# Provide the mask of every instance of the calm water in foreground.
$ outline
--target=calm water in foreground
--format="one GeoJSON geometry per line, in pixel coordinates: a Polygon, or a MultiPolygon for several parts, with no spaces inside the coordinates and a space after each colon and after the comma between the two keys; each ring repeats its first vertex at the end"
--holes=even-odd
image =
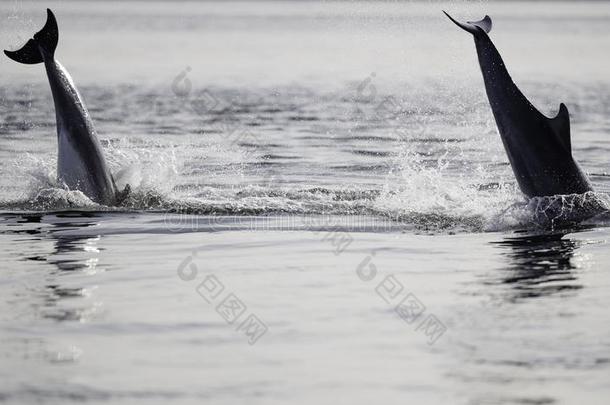
{"type": "Polygon", "coordinates": [[[257,2],[233,3],[55,2],[13,2],[0,4],[0,47],[14,49],[44,24],[45,6],[55,10],[61,31],[57,57],[72,74],[90,110],[118,184],[130,184],[135,191],[121,207],[99,207],[78,192],[63,189],[56,179],[55,112],[42,67],[18,65],[2,56],[0,64],[0,401],[19,403],[271,403],[606,404],[610,398],[610,225],[609,205],[610,99],[610,3],[407,3],[257,2]],[[547,115],[554,115],[563,100],[571,112],[573,153],[595,184],[595,194],[527,201],[518,191],[487,104],[471,38],[443,17],[442,8],[462,19],[477,19],[488,13],[494,20],[493,38],[521,90],[547,115]],[[564,220],[597,214],[575,225],[565,226],[564,220]]]}

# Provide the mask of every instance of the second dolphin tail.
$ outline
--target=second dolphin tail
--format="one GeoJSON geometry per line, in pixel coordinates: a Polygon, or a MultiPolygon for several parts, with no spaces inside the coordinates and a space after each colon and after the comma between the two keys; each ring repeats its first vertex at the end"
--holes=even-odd
{"type": "Polygon", "coordinates": [[[478,34],[482,31],[486,33],[490,32],[492,28],[492,22],[491,18],[487,15],[480,21],[463,23],[459,22],[449,15],[447,12],[443,11],[448,18],[458,26],[468,32],[474,35],[478,34]]]}
{"type": "Polygon", "coordinates": [[[42,51],[46,51],[50,56],[54,55],[57,45],[59,36],[57,23],[54,15],[50,9],[47,9],[47,21],[43,28],[39,31],[21,48],[15,51],[4,51],[7,57],[23,64],[36,64],[44,62],[42,51]]]}

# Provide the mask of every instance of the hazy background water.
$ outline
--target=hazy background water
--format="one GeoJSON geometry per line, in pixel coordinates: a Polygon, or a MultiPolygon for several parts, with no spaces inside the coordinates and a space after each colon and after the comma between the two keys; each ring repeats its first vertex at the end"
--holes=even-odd
{"type": "Polygon", "coordinates": [[[44,24],[46,6],[55,10],[61,33],[56,56],[70,71],[88,105],[118,183],[133,185],[134,193],[122,208],[100,207],[57,184],[55,117],[43,67],[21,65],[0,57],[0,236],[3,266],[0,275],[0,400],[19,402],[156,402],[355,403],[417,401],[435,403],[606,403],[610,392],[609,275],[608,216],[604,213],[569,229],[540,229],[573,202],[559,199],[526,201],[517,189],[487,103],[471,37],[450,23],[440,11],[445,9],[461,19],[494,18],[492,37],[520,88],[545,115],[554,115],[561,101],[571,110],[573,153],[594,182],[597,193],[575,203],[605,205],[610,184],[608,175],[610,4],[603,2],[118,2],[6,2],[0,3],[0,46],[14,50],[44,24]],[[214,308],[232,292],[248,309],[230,326],[214,308]],[[426,309],[418,319],[400,318],[392,308],[410,293],[426,309]],[[269,328],[252,346],[240,326],[251,313],[269,328]],[[196,290],[203,280],[216,280],[226,288],[209,304],[196,290]],[[391,300],[382,292],[391,280],[403,290],[391,300]],[[430,334],[429,319],[438,319],[445,333],[430,334]]]}

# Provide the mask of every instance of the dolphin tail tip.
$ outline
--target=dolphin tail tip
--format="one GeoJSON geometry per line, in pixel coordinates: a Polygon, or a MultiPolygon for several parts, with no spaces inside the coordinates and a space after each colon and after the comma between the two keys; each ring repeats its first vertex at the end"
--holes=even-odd
{"type": "Polygon", "coordinates": [[[59,35],[56,19],[52,11],[47,8],[47,20],[43,28],[35,34],[32,39],[28,40],[24,46],[15,51],[4,50],[5,55],[14,61],[25,64],[34,64],[41,63],[44,61],[41,49],[43,49],[51,55],[54,55],[57,46],[59,35]]]}
{"type": "Polygon", "coordinates": [[[480,21],[461,23],[455,19],[444,10],[443,9],[443,13],[454,23],[458,26],[466,31],[471,33],[471,34],[475,35],[481,32],[485,32],[487,35],[491,31],[492,27],[492,22],[491,18],[487,15],[480,21]]]}

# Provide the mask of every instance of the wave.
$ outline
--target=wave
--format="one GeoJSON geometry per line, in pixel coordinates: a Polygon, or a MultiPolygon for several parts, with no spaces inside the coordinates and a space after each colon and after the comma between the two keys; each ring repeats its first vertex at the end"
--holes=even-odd
{"type": "MultiPolygon", "coordinates": [[[[386,168],[388,172],[380,185],[331,185],[309,184],[267,174],[268,168],[261,166],[262,175],[245,185],[241,183],[233,185],[215,179],[203,169],[206,178],[210,178],[210,184],[201,185],[202,174],[188,175],[194,170],[177,165],[179,152],[142,145],[134,149],[115,144],[105,146],[112,149],[110,164],[116,168],[117,185],[121,188],[129,183],[133,190],[120,206],[109,207],[96,204],[79,191],[69,190],[57,182],[54,171],[55,160],[30,157],[16,161],[16,171],[27,172],[27,193],[7,194],[0,201],[0,210],[46,212],[73,211],[165,213],[175,216],[259,217],[282,216],[349,216],[374,218],[386,228],[428,233],[487,232],[521,229],[554,229],[572,226],[584,221],[605,226],[610,210],[610,199],[606,193],[592,193],[525,199],[514,182],[498,180],[498,173],[491,174],[482,166],[475,166],[468,172],[457,172],[441,157],[433,161],[424,155],[414,155],[408,147],[386,168]]],[[[239,178],[239,164],[229,178],[239,178]]]]}
{"type": "MultiPolygon", "coordinates": [[[[129,212],[150,213],[161,213],[178,218],[169,221],[187,222],[193,221],[192,217],[260,217],[283,216],[312,217],[342,217],[367,218],[367,223],[378,223],[379,229],[407,230],[426,233],[452,233],[505,231],[521,229],[558,229],[573,226],[587,220],[588,224],[604,226],[610,223],[610,200],[607,195],[593,192],[577,195],[567,195],[527,199],[513,196],[514,201],[504,195],[499,199],[499,188],[476,190],[471,194],[463,196],[461,201],[451,201],[450,195],[444,195],[446,205],[439,204],[440,198],[425,205],[416,199],[401,207],[393,207],[398,196],[378,190],[341,190],[318,187],[282,190],[251,186],[238,191],[208,188],[198,197],[174,198],[155,189],[135,189],[119,207],[102,206],[91,201],[82,192],[54,187],[43,187],[26,199],[0,203],[0,211],[25,212],[89,211],[115,213],[129,212]],[[463,202],[474,195],[479,196],[476,201],[463,202]]],[[[359,221],[347,221],[355,225],[359,221]]]]}

